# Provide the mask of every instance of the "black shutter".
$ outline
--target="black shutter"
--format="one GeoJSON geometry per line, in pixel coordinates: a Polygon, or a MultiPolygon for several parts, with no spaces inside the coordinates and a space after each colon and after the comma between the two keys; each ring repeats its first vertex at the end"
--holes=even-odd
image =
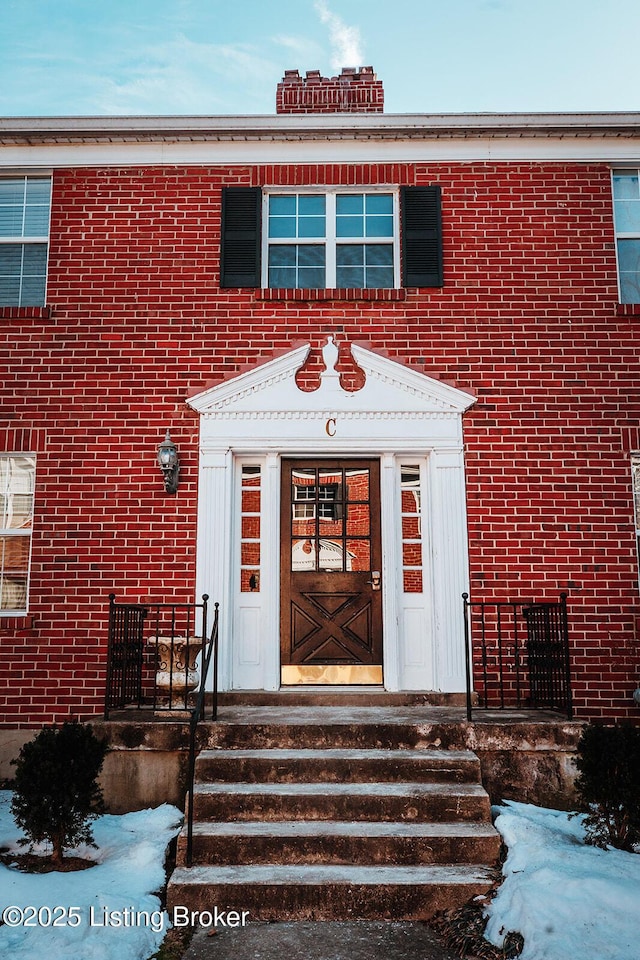
{"type": "Polygon", "coordinates": [[[403,279],[403,287],[443,287],[441,216],[441,193],[439,185],[424,187],[402,187],[401,192],[403,279]]]}
{"type": "Polygon", "coordinates": [[[228,187],[222,190],[221,269],[220,287],[260,287],[261,283],[261,210],[262,196],[260,188],[228,187]]]}

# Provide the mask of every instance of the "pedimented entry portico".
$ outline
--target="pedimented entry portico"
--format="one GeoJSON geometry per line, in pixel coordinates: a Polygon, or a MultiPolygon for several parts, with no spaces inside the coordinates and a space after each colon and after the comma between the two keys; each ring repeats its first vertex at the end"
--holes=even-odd
{"type": "Polygon", "coordinates": [[[340,674],[329,668],[358,663],[358,644],[378,643],[370,611],[343,619],[351,633],[339,635],[323,622],[323,644],[307,644],[314,652],[306,656],[303,648],[315,628],[304,623],[314,604],[332,611],[340,603],[325,596],[349,593],[357,572],[362,589],[378,580],[373,606],[380,605],[381,673],[342,675],[349,682],[382,682],[387,690],[437,690],[460,693],[465,688],[460,596],[468,586],[462,415],[475,401],[472,396],[363,347],[351,345],[352,356],[367,378],[361,390],[345,391],[335,368],[338,351],[331,337],[323,349],[325,368],[317,391],[301,391],[295,380],[311,349],[308,343],[192,397],[188,403],[201,414],[197,564],[197,591],[209,593],[221,601],[219,688],[277,690],[282,683],[333,683],[340,674]],[[300,652],[299,673],[284,670],[281,621],[290,615],[282,604],[282,584],[295,573],[305,592],[303,571],[312,564],[318,576],[310,606],[299,604],[295,629],[300,652]],[[379,506],[347,488],[348,470],[354,483],[363,469],[379,475],[379,506]],[[296,464],[291,500],[285,507],[281,473],[296,464]],[[374,529],[380,537],[380,570],[374,560],[374,529]],[[364,504],[369,511],[367,524],[362,520],[364,504]],[[281,522],[281,508],[286,509],[286,522],[281,522]]]}

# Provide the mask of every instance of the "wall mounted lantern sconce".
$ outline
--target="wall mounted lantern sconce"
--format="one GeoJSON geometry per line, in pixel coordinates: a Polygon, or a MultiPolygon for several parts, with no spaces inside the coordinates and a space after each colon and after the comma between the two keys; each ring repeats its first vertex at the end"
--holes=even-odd
{"type": "Polygon", "coordinates": [[[165,440],[158,446],[157,461],[163,475],[165,490],[168,494],[175,494],[177,490],[180,467],[178,451],[176,446],[173,442],[170,437],[169,429],[167,429],[165,440]]]}

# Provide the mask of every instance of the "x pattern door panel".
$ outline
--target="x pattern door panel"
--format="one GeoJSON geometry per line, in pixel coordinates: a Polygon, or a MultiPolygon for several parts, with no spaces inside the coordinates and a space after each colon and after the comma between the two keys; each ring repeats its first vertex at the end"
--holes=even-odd
{"type": "Polygon", "coordinates": [[[307,666],[330,665],[382,665],[382,610],[380,589],[374,589],[372,572],[381,570],[379,498],[379,463],[374,460],[325,461],[285,460],[282,473],[281,573],[282,581],[282,664],[307,666]]]}

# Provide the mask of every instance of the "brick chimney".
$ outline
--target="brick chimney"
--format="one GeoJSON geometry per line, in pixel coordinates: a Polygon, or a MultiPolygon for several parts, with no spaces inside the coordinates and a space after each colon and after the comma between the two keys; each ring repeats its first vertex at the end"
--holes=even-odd
{"type": "Polygon", "coordinates": [[[378,81],[371,65],[358,68],[343,68],[340,76],[329,78],[322,77],[319,70],[307,71],[304,79],[297,70],[286,70],[283,79],[277,86],[276,103],[276,114],[382,113],[384,105],[384,95],[382,81],[378,81]]]}

